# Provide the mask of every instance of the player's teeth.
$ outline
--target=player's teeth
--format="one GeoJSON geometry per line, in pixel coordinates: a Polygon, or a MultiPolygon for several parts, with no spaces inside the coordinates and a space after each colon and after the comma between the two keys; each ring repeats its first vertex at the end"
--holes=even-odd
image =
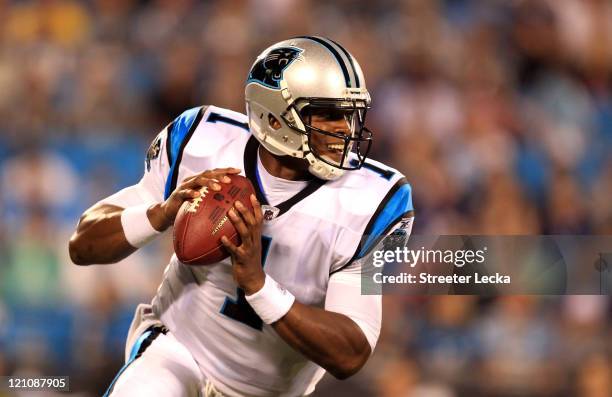
{"type": "Polygon", "coordinates": [[[343,150],[343,148],[344,148],[342,144],[334,144],[330,145],[327,145],[328,149],[331,150],[343,150]]]}

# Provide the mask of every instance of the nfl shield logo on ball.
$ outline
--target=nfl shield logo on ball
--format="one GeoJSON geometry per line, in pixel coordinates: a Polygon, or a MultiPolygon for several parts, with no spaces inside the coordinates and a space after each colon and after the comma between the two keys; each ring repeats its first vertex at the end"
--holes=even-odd
{"type": "Polygon", "coordinates": [[[278,214],[281,211],[277,208],[272,206],[266,205],[262,205],[262,209],[264,221],[270,221],[274,219],[278,214]]]}

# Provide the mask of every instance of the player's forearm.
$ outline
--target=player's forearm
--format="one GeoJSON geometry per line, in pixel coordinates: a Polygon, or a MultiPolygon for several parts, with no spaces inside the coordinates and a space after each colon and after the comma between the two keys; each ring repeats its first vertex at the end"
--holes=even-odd
{"type": "Polygon", "coordinates": [[[126,239],[121,222],[121,214],[123,209],[119,207],[110,205],[103,205],[94,207],[84,213],[80,220],[76,230],[72,236],[69,243],[69,250],[72,261],[77,265],[104,264],[114,263],[130,255],[136,248],[130,245],[126,239]]]}
{"type": "Polygon", "coordinates": [[[325,369],[338,379],[348,378],[360,370],[370,356],[371,348],[365,336],[356,323],[345,315],[302,304],[296,301],[289,312],[283,317],[273,324],[274,329],[288,344],[325,369]]]}
{"type": "Polygon", "coordinates": [[[253,209],[252,213],[243,203],[236,202],[234,208],[228,212],[228,217],[240,235],[241,245],[236,247],[225,235],[220,240],[232,256],[232,269],[234,278],[245,293],[247,301],[266,324],[271,324],[279,335],[292,347],[327,370],[336,378],[344,379],[356,373],[366,362],[371,352],[371,347],[364,333],[354,321],[345,315],[302,304],[296,301],[291,294],[270,277],[265,274],[261,265],[261,229],[263,222],[261,206],[254,194],[250,198],[253,209]]]}

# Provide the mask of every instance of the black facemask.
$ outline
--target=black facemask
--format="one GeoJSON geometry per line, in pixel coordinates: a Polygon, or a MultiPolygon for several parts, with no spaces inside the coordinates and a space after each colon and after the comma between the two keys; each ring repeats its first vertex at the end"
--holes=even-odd
{"type": "MultiPolygon", "coordinates": [[[[288,108],[288,112],[293,106],[305,127],[309,146],[311,151],[316,158],[334,167],[345,170],[353,170],[361,168],[366,159],[371,147],[373,134],[365,125],[366,112],[369,107],[366,101],[322,98],[309,98],[298,100],[288,108]],[[312,125],[312,117],[318,117],[330,121],[345,121],[350,131],[346,133],[325,131],[312,125]]],[[[282,117],[290,127],[298,132],[303,133],[293,122],[285,117],[287,111],[282,117]]]]}

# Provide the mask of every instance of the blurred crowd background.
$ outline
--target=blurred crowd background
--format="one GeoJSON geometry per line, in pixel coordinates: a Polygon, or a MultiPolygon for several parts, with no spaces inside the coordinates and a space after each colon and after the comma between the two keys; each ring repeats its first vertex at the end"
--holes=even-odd
{"type": "MultiPolygon", "coordinates": [[[[612,2],[607,0],[381,0],[377,1],[271,0],[92,0],[0,1],[0,321],[0,375],[70,375],[74,395],[100,396],[122,363],[123,343],[136,302],[151,299],[172,248],[167,237],[115,266],[80,268],[70,264],[66,243],[82,211],[101,198],[140,179],[147,145],[162,127],[187,108],[206,103],[243,111],[243,84],[250,65],[260,51],[275,41],[302,34],[329,36],[353,52],[363,68],[374,103],[368,121],[376,136],[372,157],[402,170],[412,184],[417,215],[415,234],[612,234],[612,2]]],[[[360,374],[343,383],[326,378],[315,395],[403,397],[528,396],[612,397],[612,307],[610,297],[595,296],[478,298],[460,297],[403,298],[386,296],[384,330],[375,355],[360,374]]]]}

